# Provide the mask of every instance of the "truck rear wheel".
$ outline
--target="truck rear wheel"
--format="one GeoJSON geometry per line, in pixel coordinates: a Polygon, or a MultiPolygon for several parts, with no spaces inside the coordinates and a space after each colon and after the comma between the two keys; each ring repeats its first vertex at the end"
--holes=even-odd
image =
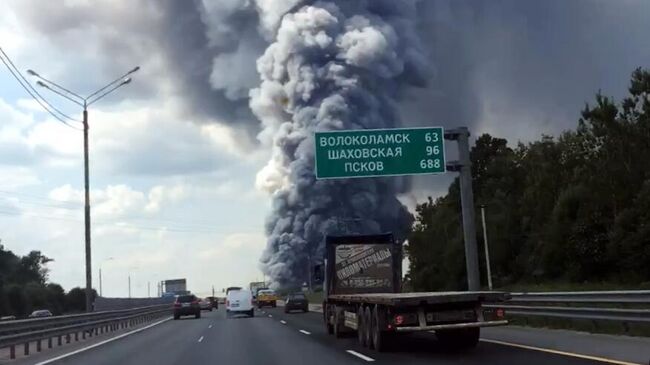
{"type": "Polygon", "coordinates": [[[365,339],[364,330],[365,332],[364,312],[363,307],[359,306],[358,310],[357,311],[357,329],[358,341],[360,345],[364,347],[366,346],[365,339]]]}
{"type": "Polygon", "coordinates": [[[384,326],[384,311],[379,306],[375,306],[372,312],[371,329],[371,336],[372,344],[375,350],[381,352],[386,350],[388,346],[388,339],[390,335],[389,333],[383,330],[384,326]]]}
{"type": "Polygon", "coordinates": [[[480,336],[480,330],[479,326],[474,328],[467,328],[451,330],[444,330],[436,331],[436,335],[440,343],[447,348],[454,349],[467,349],[476,347],[480,336]]]}
{"type": "Polygon", "coordinates": [[[326,303],[323,303],[323,311],[324,323],[326,328],[326,332],[330,335],[334,333],[333,325],[330,322],[330,315],[329,310],[330,310],[326,303]]]}
{"type": "Polygon", "coordinates": [[[343,337],[343,316],[344,316],[342,308],[335,307],[334,322],[334,326],[333,331],[336,338],[340,338],[343,337]]]}
{"type": "Polygon", "coordinates": [[[363,323],[364,321],[363,331],[364,341],[367,347],[372,349],[373,347],[372,339],[371,334],[371,327],[372,321],[371,317],[372,317],[370,308],[367,306],[364,310],[364,318],[363,323]]]}

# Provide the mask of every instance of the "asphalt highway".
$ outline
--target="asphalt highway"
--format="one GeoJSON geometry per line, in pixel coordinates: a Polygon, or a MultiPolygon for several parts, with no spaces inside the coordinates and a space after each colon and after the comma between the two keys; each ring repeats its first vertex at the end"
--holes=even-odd
{"type": "MultiPolygon", "coordinates": [[[[224,310],[203,313],[202,319],[187,317],[177,321],[165,319],[135,333],[122,334],[119,338],[45,359],[39,359],[37,364],[103,365],[182,364],[252,364],[259,365],[276,364],[289,365],[294,364],[325,365],[377,363],[382,364],[482,364],[506,365],[523,364],[527,365],[570,364],[604,364],[608,362],[600,360],[514,347],[492,342],[480,342],[476,349],[465,352],[450,352],[439,346],[433,333],[421,333],[396,337],[391,350],[385,353],[379,353],[359,346],[354,335],[339,340],[325,333],[319,312],[285,314],[281,308],[258,310],[254,318],[236,316],[228,319],[224,310]]],[[[624,362],[609,362],[624,365],[624,362]]]]}

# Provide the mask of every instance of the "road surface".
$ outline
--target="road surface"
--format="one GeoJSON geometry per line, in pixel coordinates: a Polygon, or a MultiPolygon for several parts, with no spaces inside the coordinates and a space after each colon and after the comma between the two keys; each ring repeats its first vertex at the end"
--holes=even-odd
{"type": "Polygon", "coordinates": [[[88,349],[81,347],[68,357],[65,352],[55,356],[44,353],[34,358],[27,358],[19,364],[114,365],[171,364],[248,364],[263,365],[280,364],[284,365],[299,364],[319,365],[360,364],[371,362],[378,364],[415,364],[512,365],[516,364],[535,365],[561,364],[582,365],[603,364],[607,362],[508,346],[491,342],[481,342],[476,349],[463,353],[449,353],[437,345],[434,334],[424,333],[398,337],[390,353],[378,353],[359,346],[355,337],[337,339],[324,333],[320,313],[305,313],[285,314],[280,307],[256,312],[256,318],[243,317],[227,318],[225,310],[204,312],[201,319],[186,317],[177,321],[167,319],[145,329],[88,349]]]}

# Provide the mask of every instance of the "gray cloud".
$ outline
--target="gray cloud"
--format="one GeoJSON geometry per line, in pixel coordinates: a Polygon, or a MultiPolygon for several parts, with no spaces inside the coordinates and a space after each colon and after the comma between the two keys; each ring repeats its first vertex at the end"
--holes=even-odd
{"type": "MultiPolygon", "coordinates": [[[[63,49],[74,47],[82,55],[87,55],[87,63],[77,60],[62,71],[60,81],[75,90],[91,90],[137,64],[145,66],[136,76],[136,82],[113,96],[112,101],[132,98],[151,99],[168,96],[160,92],[166,90],[184,101],[186,116],[196,116],[197,121],[210,120],[248,130],[251,137],[255,135],[259,124],[248,107],[248,89],[257,84],[258,77],[255,70],[255,61],[266,45],[257,29],[258,20],[255,6],[248,0],[209,1],[139,0],[130,1],[77,3],[61,1],[32,1],[14,1],[12,8],[19,18],[36,31],[63,49]]],[[[41,73],[48,74],[47,69],[58,68],[51,65],[41,73]]]]}
{"type": "MultiPolygon", "coordinates": [[[[638,66],[650,67],[650,2],[638,0],[615,1],[597,0],[554,0],[536,1],[506,0],[484,1],[474,0],[419,1],[419,30],[434,71],[426,88],[411,88],[403,92],[400,103],[400,112],[405,124],[418,126],[427,125],[442,125],[446,127],[468,126],[475,137],[486,132],[506,138],[513,144],[519,140],[528,141],[539,138],[541,134],[556,134],[575,127],[584,103],[592,101],[597,90],[619,98],[625,94],[631,72],[638,66]]],[[[452,176],[418,176],[413,179],[414,188],[421,199],[424,191],[441,191],[448,185],[452,176]]],[[[448,149],[453,157],[456,147],[449,142],[448,149]]]]}
{"type": "Polygon", "coordinates": [[[513,139],[533,139],[544,133],[556,133],[575,126],[582,106],[600,89],[607,95],[620,96],[625,93],[630,73],[638,66],[650,66],[650,49],[648,39],[650,32],[650,2],[636,0],[620,1],[586,0],[564,1],[560,0],[534,1],[501,0],[488,2],[473,0],[420,1],[420,31],[436,71],[427,88],[412,90],[403,98],[402,109],[406,122],[413,124],[442,124],[446,126],[468,125],[475,131],[491,131],[513,139]],[[425,120],[417,116],[429,116],[425,120]]]}

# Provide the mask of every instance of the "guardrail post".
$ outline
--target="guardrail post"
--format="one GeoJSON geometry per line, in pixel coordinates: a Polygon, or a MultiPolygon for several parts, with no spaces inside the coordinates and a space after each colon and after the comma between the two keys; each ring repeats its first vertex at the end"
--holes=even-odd
{"type": "Polygon", "coordinates": [[[82,330],[82,339],[85,340],[86,338],[86,330],[82,330]]]}
{"type": "Polygon", "coordinates": [[[77,331],[76,330],[74,334],[75,338],[75,342],[78,342],[79,340],[79,332],[77,331]]]}
{"type": "Polygon", "coordinates": [[[36,350],[37,352],[41,352],[41,341],[43,340],[39,339],[36,342],[36,350]]]}
{"type": "Polygon", "coordinates": [[[16,356],[15,351],[15,345],[11,345],[10,348],[10,359],[15,359],[16,356]]]}
{"type": "Polygon", "coordinates": [[[29,355],[29,342],[25,342],[24,347],[24,354],[25,356],[29,355]]]}
{"type": "Polygon", "coordinates": [[[69,333],[67,334],[66,335],[66,343],[70,343],[71,337],[69,333]]]}
{"type": "Polygon", "coordinates": [[[52,347],[52,337],[48,337],[48,348],[51,349],[52,347]]]}
{"type": "Polygon", "coordinates": [[[629,329],[630,331],[629,324],[628,322],[622,322],[623,328],[624,328],[624,332],[627,334],[629,334],[629,329]]]}
{"type": "Polygon", "coordinates": [[[58,346],[62,346],[62,337],[60,334],[57,338],[57,340],[58,346]]]}

